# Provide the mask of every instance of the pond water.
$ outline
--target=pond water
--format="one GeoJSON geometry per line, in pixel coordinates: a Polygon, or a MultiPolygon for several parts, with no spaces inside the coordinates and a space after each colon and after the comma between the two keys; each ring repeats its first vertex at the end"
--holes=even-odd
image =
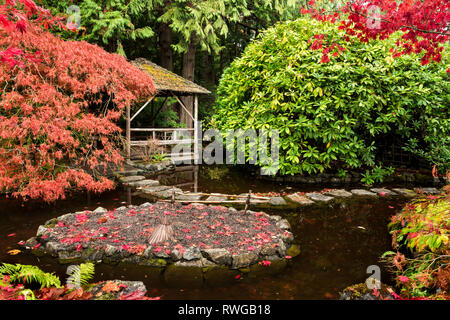
{"type": "MultiPolygon", "coordinates": [[[[383,198],[376,200],[366,200],[332,204],[323,207],[265,211],[283,216],[291,223],[296,242],[300,245],[302,253],[291,260],[282,274],[255,279],[243,277],[225,285],[211,287],[189,288],[181,283],[176,287],[169,288],[161,281],[147,275],[145,270],[138,267],[97,265],[95,281],[112,279],[139,280],[145,283],[151,296],[159,296],[163,299],[337,299],[341,290],[350,285],[363,282],[370,275],[365,272],[369,265],[379,265],[382,270],[382,282],[390,284],[390,277],[379,261],[380,254],[391,249],[391,238],[387,229],[389,218],[404,206],[406,199],[390,199],[383,198]]],[[[17,242],[27,239],[35,235],[39,225],[50,219],[66,213],[84,210],[92,210],[99,206],[109,209],[128,204],[138,205],[148,201],[126,190],[117,190],[99,195],[75,194],[62,201],[49,205],[36,202],[21,203],[15,200],[0,198],[0,262],[28,264],[37,265],[47,272],[55,272],[64,280],[67,266],[58,264],[55,259],[47,257],[37,257],[28,252],[22,252],[14,256],[6,253],[10,250],[19,248],[17,242]]],[[[250,188],[254,192],[286,192],[319,190],[320,188],[275,183],[262,181],[239,170],[200,168],[195,171],[167,177],[159,176],[165,183],[182,184],[186,190],[235,194],[247,192],[250,188]]]]}

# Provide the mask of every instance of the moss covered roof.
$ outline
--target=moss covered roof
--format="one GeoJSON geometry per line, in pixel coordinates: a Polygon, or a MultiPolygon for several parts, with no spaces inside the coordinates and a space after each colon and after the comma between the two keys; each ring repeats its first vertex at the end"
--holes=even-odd
{"type": "Polygon", "coordinates": [[[146,72],[151,76],[153,80],[158,93],[174,92],[179,93],[183,95],[190,94],[208,94],[211,92],[206,89],[164,68],[155,64],[150,61],[143,58],[139,58],[133,61],[133,63],[142,70],[146,72]]]}

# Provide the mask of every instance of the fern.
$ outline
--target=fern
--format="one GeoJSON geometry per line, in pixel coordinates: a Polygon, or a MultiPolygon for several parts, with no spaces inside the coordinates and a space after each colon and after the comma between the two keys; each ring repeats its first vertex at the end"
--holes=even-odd
{"type": "Polygon", "coordinates": [[[16,264],[17,265],[8,264],[4,263],[0,268],[0,277],[7,275],[10,277],[10,282],[29,283],[35,282],[41,285],[41,289],[43,288],[56,287],[60,288],[61,284],[60,280],[57,276],[52,273],[47,273],[43,271],[36,266],[16,264]]]}
{"type": "Polygon", "coordinates": [[[86,286],[93,277],[95,272],[95,266],[93,263],[87,262],[89,263],[85,263],[78,265],[80,266],[76,266],[69,271],[68,272],[69,275],[68,282],[77,286],[86,286]]]}

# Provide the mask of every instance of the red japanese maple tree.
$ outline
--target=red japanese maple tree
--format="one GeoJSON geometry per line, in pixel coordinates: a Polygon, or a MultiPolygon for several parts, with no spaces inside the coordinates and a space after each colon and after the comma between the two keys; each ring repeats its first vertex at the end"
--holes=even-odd
{"type": "Polygon", "coordinates": [[[99,47],[85,42],[65,41],[42,29],[55,21],[46,11],[36,6],[31,0],[9,1],[0,6],[0,120],[0,191],[11,192],[13,196],[28,198],[40,198],[50,202],[63,197],[68,190],[79,189],[101,192],[113,187],[113,182],[104,177],[106,166],[112,163],[119,165],[123,160],[120,151],[120,128],[116,123],[125,107],[154,94],[155,90],[152,78],[129,63],[122,56],[108,53],[99,47]]]}
{"type": "MultiPolygon", "coordinates": [[[[332,9],[325,9],[322,2],[312,0],[301,10],[303,14],[311,14],[314,18],[339,23],[341,29],[345,30],[348,35],[356,36],[362,41],[366,42],[370,39],[384,39],[399,31],[403,33],[401,38],[397,42],[398,49],[394,51],[394,57],[412,53],[424,53],[421,59],[422,64],[427,64],[432,60],[441,62],[441,53],[444,49],[443,44],[449,40],[450,32],[450,1],[446,0],[358,0],[330,1],[338,4],[332,9]]],[[[321,62],[328,62],[327,56],[321,62]]]]}

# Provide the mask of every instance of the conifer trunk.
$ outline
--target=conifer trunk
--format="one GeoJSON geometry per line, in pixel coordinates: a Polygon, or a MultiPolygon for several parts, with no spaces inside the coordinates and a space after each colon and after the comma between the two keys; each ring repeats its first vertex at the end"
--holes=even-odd
{"type": "MultiPolygon", "coordinates": [[[[183,56],[183,65],[182,76],[186,79],[194,82],[195,74],[195,60],[196,48],[194,39],[191,39],[188,49],[183,56]]],[[[180,113],[180,121],[186,123],[187,128],[193,128],[193,122],[189,114],[182,109],[180,113]]],[[[193,96],[188,96],[181,99],[190,113],[193,114],[193,104],[194,100],[193,96]]]]}
{"type": "Polygon", "coordinates": [[[172,44],[172,31],[169,25],[162,23],[159,29],[159,33],[160,65],[170,71],[173,71],[173,50],[171,46],[172,44]]]}

